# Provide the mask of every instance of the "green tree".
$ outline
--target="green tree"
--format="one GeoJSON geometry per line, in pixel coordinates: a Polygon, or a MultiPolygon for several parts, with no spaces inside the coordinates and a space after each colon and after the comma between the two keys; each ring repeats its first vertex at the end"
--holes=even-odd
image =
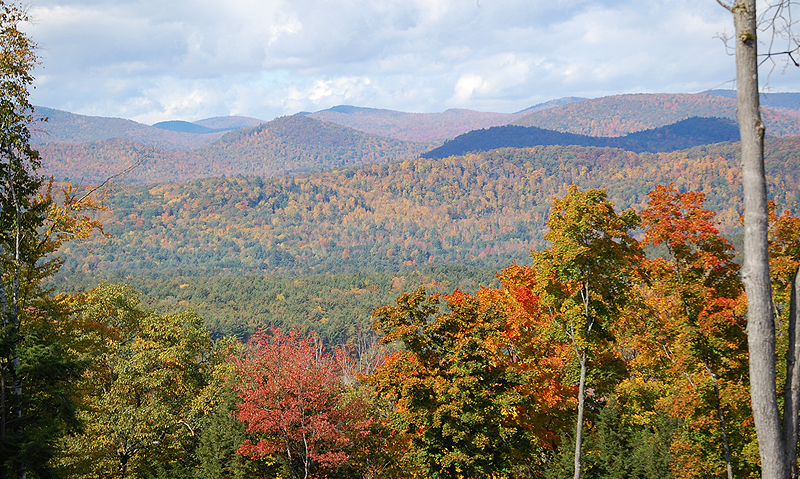
{"type": "Polygon", "coordinates": [[[635,270],[642,257],[639,245],[628,233],[639,224],[639,218],[631,209],[616,214],[613,204],[607,199],[605,190],[593,189],[582,193],[573,184],[564,198],[555,199],[548,222],[549,231],[545,236],[551,246],[540,252],[532,253],[534,268],[540,275],[536,291],[545,310],[549,310],[553,324],[561,333],[563,339],[571,344],[580,369],[578,381],[578,401],[575,440],[574,477],[578,479],[582,472],[581,456],[585,409],[587,376],[593,354],[605,356],[604,362],[612,360],[614,353],[612,346],[614,321],[619,318],[633,289],[631,285],[635,270]]]}
{"type": "Polygon", "coordinates": [[[66,437],[60,465],[67,476],[88,478],[103,477],[188,477],[195,463],[193,452],[197,442],[200,415],[192,400],[200,394],[207,382],[207,371],[212,353],[212,344],[207,330],[198,316],[190,312],[162,316],[140,307],[137,293],[123,285],[103,285],[96,289],[71,299],[75,314],[72,325],[75,335],[73,346],[88,366],[81,381],[75,385],[82,398],[79,413],[84,426],[81,433],[66,437]]]}
{"type": "Polygon", "coordinates": [[[24,9],[14,3],[0,2],[0,205],[0,314],[3,318],[0,333],[0,478],[33,476],[44,477],[51,475],[50,463],[55,451],[57,439],[74,421],[67,384],[79,374],[79,369],[68,353],[58,321],[67,315],[63,305],[49,299],[41,284],[42,280],[54,272],[60,263],[49,255],[66,239],[61,226],[74,224],[71,213],[55,222],[50,213],[55,212],[50,194],[39,194],[44,179],[36,173],[40,165],[38,153],[30,147],[28,125],[33,119],[33,109],[28,100],[33,80],[32,71],[37,62],[35,43],[17,27],[28,20],[24,9]]]}

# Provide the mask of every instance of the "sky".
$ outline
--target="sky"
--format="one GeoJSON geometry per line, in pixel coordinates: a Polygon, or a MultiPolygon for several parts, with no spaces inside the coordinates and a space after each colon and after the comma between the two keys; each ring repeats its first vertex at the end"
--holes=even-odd
{"type": "MultiPolygon", "coordinates": [[[[161,0],[33,0],[28,4],[32,23],[21,26],[38,44],[41,64],[37,69],[32,104],[88,115],[126,118],[148,124],[169,120],[193,121],[217,116],[238,115],[268,120],[302,111],[316,111],[341,104],[415,112],[439,112],[452,108],[511,113],[545,101],[570,96],[592,98],[625,93],[675,93],[734,88],[734,61],[720,38],[733,33],[731,15],[712,0],[161,0]]],[[[800,70],[779,66],[769,76],[770,91],[799,91],[800,70]]]]}

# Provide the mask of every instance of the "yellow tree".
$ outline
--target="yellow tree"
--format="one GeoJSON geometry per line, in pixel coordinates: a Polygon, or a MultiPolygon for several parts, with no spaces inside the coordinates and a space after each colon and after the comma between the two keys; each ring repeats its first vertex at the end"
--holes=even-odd
{"type": "Polygon", "coordinates": [[[564,198],[554,200],[548,224],[549,230],[545,237],[551,245],[541,252],[533,253],[533,268],[539,276],[535,292],[550,315],[553,325],[572,346],[579,368],[575,445],[574,478],[579,479],[582,470],[581,459],[587,379],[593,355],[614,354],[612,349],[614,323],[625,306],[632,291],[631,285],[642,253],[637,242],[628,233],[639,225],[639,217],[630,209],[618,214],[606,196],[606,190],[593,189],[583,192],[572,185],[564,198]]]}
{"type": "Polygon", "coordinates": [[[140,308],[137,293],[123,285],[103,285],[99,288],[69,299],[73,310],[71,347],[88,366],[74,388],[81,396],[79,416],[83,424],[82,432],[65,438],[59,466],[68,477],[151,477],[159,471],[175,478],[193,464],[190,446],[198,428],[199,412],[193,403],[204,387],[211,367],[212,347],[208,331],[199,317],[192,313],[162,315],[140,308]]]}

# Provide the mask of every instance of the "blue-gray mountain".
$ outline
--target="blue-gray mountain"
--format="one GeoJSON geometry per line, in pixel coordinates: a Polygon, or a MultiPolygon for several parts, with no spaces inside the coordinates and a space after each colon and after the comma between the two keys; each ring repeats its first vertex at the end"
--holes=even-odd
{"type": "Polygon", "coordinates": [[[443,145],[421,155],[424,158],[443,158],[469,153],[489,151],[497,148],[512,147],[518,148],[553,145],[568,145],[618,148],[638,153],[647,152],[653,153],[677,151],[700,145],[739,141],[739,128],[732,120],[721,118],[706,118],[694,117],[666,126],[633,133],[620,137],[597,137],[553,131],[540,128],[509,125],[471,131],[461,135],[443,145]]]}

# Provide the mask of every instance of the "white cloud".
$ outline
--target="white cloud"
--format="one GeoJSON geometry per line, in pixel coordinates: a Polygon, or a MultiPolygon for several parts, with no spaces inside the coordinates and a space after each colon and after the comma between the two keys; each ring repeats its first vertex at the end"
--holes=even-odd
{"type": "MultiPolygon", "coordinates": [[[[516,0],[38,0],[31,11],[37,23],[26,28],[42,46],[43,68],[37,71],[38,87],[32,98],[35,103],[82,113],[126,117],[149,122],[179,118],[192,119],[238,113],[265,119],[302,110],[315,110],[341,103],[409,111],[440,111],[453,107],[498,111],[515,111],[545,100],[566,96],[596,96],[637,91],[696,91],[721,85],[733,77],[733,62],[714,35],[730,29],[730,15],[712,0],[553,0],[546,2],[516,0]]],[[[773,89],[795,88],[797,71],[770,79],[773,89]]]]}

